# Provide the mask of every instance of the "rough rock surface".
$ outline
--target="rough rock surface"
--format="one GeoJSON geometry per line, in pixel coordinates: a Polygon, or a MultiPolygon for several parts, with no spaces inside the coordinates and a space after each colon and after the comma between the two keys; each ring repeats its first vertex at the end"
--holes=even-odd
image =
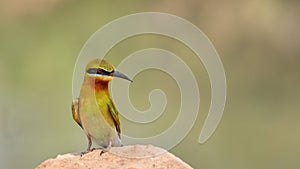
{"type": "Polygon", "coordinates": [[[48,169],[52,168],[59,169],[93,169],[97,168],[120,169],[148,169],[152,168],[159,169],[191,169],[192,167],[185,163],[181,160],[165,150],[151,145],[132,145],[130,146],[116,147],[112,147],[109,151],[104,153],[100,156],[102,150],[98,149],[83,155],[77,154],[69,154],[59,155],[54,159],[49,159],[40,164],[36,169],[48,169]]]}

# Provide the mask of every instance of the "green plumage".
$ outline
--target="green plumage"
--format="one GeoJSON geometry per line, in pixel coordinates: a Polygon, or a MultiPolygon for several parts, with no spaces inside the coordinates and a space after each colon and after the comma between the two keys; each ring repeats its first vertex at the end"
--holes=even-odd
{"type": "Polygon", "coordinates": [[[92,140],[97,143],[100,147],[104,148],[108,148],[112,146],[121,146],[122,144],[120,136],[121,131],[119,113],[117,109],[110,96],[108,86],[110,80],[114,77],[118,77],[130,80],[128,77],[114,70],[114,67],[110,63],[105,60],[95,59],[88,63],[86,68],[86,72],[83,84],[81,89],[79,98],[75,99],[72,104],[72,114],[73,118],[78,124],[85,132],[87,136],[89,142],[88,147],[88,151],[90,150],[92,142],[90,141],[92,140]]]}

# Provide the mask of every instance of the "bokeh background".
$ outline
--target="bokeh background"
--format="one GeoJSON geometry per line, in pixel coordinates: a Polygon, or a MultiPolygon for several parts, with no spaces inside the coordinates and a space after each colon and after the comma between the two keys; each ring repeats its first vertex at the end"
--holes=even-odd
{"type": "MultiPolygon", "coordinates": [[[[72,98],[72,75],[77,56],[85,42],[93,33],[107,23],[119,17],[138,12],[152,11],[169,13],[185,18],[201,29],[213,43],[221,57],[226,72],[228,89],[227,101],[222,121],[213,136],[204,144],[198,144],[198,137],[207,114],[210,101],[210,86],[207,74],[199,59],[185,46],[176,40],[156,35],[147,35],[132,37],[116,45],[105,57],[117,66],[129,53],[145,48],[154,47],[169,50],[181,57],[191,68],[197,79],[201,93],[201,106],[196,123],[187,137],[170,151],[181,158],[195,168],[231,169],[236,168],[250,169],[257,168],[271,169],[282,168],[299,168],[300,146],[300,46],[300,1],[286,0],[259,0],[199,1],[195,0],[185,1],[170,0],[158,1],[87,1],[29,0],[25,1],[11,0],[1,0],[0,6],[0,168],[33,168],[43,161],[58,154],[85,150],[87,142],[84,134],[71,118],[70,105],[72,98]]],[[[151,90],[157,88],[164,90],[168,98],[166,113],[154,125],[137,128],[124,120],[122,127],[123,133],[139,136],[159,133],[171,125],[177,116],[180,101],[178,87],[173,79],[163,72],[151,70],[140,73],[130,87],[130,96],[133,103],[137,108],[143,110],[149,108],[148,95],[151,90]],[[161,79],[166,80],[162,85],[161,79]]]]}

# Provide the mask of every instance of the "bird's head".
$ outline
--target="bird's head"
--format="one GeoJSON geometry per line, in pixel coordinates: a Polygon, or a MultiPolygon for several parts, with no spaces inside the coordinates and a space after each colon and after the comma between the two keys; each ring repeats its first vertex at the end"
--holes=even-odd
{"type": "Polygon", "coordinates": [[[114,66],[104,59],[100,59],[98,58],[91,61],[87,64],[86,69],[85,76],[88,77],[93,78],[96,80],[103,81],[107,81],[107,82],[113,79],[113,77],[117,77],[125,79],[132,82],[132,80],[122,73],[115,70],[114,66]]]}

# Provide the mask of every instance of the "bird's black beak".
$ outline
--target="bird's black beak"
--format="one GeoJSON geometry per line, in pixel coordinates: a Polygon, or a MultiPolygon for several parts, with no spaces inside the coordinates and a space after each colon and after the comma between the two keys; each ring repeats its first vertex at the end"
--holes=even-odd
{"type": "Polygon", "coordinates": [[[128,81],[133,82],[132,80],[122,73],[117,71],[112,71],[114,72],[110,73],[111,76],[116,77],[117,77],[128,80],[128,81]]]}

